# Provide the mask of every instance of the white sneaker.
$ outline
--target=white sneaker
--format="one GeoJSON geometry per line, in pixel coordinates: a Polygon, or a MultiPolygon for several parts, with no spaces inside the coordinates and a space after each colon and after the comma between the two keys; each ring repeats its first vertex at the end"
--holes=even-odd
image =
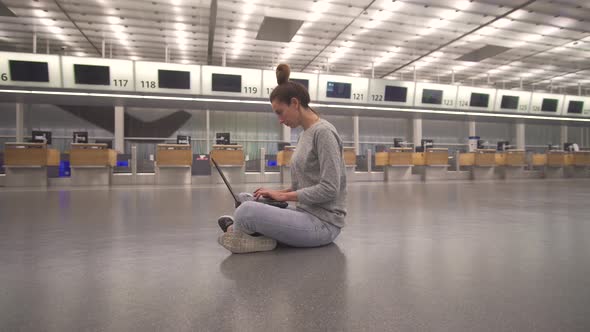
{"type": "Polygon", "coordinates": [[[254,237],[239,231],[234,231],[221,234],[218,239],[219,244],[233,253],[246,253],[268,251],[274,250],[277,244],[276,240],[263,236],[254,237]]]}

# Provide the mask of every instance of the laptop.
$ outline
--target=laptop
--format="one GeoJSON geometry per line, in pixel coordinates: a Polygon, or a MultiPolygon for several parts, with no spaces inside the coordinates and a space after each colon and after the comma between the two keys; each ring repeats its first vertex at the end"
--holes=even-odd
{"type": "MultiPolygon", "coordinates": [[[[212,157],[211,160],[221,177],[226,186],[234,199],[236,208],[241,204],[228,181],[223,172],[215,160],[212,157]]],[[[261,203],[281,208],[285,208],[288,206],[288,202],[283,202],[270,199],[266,198],[262,198],[259,200],[252,200],[255,202],[261,203]]]]}

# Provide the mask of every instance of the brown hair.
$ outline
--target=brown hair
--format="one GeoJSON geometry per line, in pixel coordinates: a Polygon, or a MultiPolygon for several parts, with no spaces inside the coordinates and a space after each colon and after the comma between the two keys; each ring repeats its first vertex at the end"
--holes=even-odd
{"type": "Polygon", "coordinates": [[[277,100],[290,106],[292,97],[298,99],[301,105],[306,108],[309,108],[310,97],[306,88],[297,82],[289,81],[290,71],[290,67],[286,64],[280,64],[277,66],[276,73],[278,86],[273,90],[270,96],[270,101],[277,100]]]}

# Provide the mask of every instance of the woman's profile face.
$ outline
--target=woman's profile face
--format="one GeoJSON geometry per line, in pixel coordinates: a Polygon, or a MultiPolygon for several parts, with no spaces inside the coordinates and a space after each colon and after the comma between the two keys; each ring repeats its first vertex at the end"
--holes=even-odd
{"type": "Polygon", "coordinates": [[[285,125],[291,128],[295,128],[300,125],[300,121],[299,102],[296,98],[292,98],[290,105],[279,101],[278,99],[273,100],[271,103],[272,108],[278,118],[280,123],[285,125]]]}

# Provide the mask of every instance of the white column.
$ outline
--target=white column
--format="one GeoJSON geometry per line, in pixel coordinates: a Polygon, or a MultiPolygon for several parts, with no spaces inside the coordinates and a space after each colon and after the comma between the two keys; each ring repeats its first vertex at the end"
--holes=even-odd
{"type": "Polygon", "coordinates": [[[291,128],[285,125],[281,125],[282,129],[282,142],[286,142],[291,143],[291,128]]]}
{"type": "Polygon", "coordinates": [[[422,119],[420,118],[414,118],[412,121],[412,131],[414,147],[420,146],[422,137],[422,119]]]}
{"type": "Polygon", "coordinates": [[[33,53],[37,54],[37,34],[35,31],[33,34],[33,53]]]}
{"type": "Polygon", "coordinates": [[[516,145],[517,149],[525,149],[526,142],[525,141],[525,123],[521,121],[520,121],[516,123],[516,145]]]}
{"type": "Polygon", "coordinates": [[[119,153],[124,153],[125,148],[124,143],[124,112],[125,108],[122,106],[115,106],[115,132],[114,149],[119,153]]]}
{"type": "Polygon", "coordinates": [[[16,103],[16,142],[23,142],[24,140],[24,104],[22,103],[16,103]]]}
{"type": "Polygon", "coordinates": [[[207,153],[210,153],[211,149],[210,138],[211,138],[210,131],[210,110],[206,110],[206,149],[207,153]]]}
{"type": "Polygon", "coordinates": [[[563,147],[563,144],[567,142],[568,142],[568,126],[566,125],[561,125],[561,147],[563,147]]]}
{"type": "Polygon", "coordinates": [[[468,122],[469,128],[469,136],[476,136],[476,122],[474,121],[470,121],[468,122]]]}
{"type": "Polygon", "coordinates": [[[353,136],[355,153],[356,155],[360,155],[360,143],[359,124],[359,116],[354,114],[353,119],[353,136]]]}

